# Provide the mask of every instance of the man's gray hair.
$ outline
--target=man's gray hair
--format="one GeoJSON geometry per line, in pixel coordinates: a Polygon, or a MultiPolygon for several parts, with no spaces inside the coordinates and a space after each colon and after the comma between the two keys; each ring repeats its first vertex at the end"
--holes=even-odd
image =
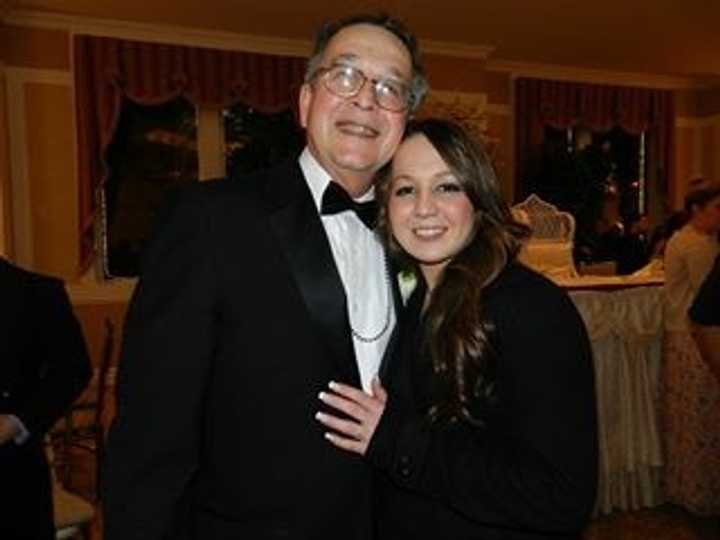
{"type": "Polygon", "coordinates": [[[423,68],[421,56],[416,38],[407,28],[403,22],[386,14],[360,14],[324,23],[318,32],[316,36],[313,52],[308,62],[305,75],[305,82],[310,84],[322,64],[324,52],[332,38],[341,30],[347,27],[360,24],[367,24],[379,27],[388,31],[397,37],[407,49],[411,58],[413,77],[409,87],[410,94],[408,108],[410,112],[416,110],[422,103],[428,91],[429,87],[423,68]]]}

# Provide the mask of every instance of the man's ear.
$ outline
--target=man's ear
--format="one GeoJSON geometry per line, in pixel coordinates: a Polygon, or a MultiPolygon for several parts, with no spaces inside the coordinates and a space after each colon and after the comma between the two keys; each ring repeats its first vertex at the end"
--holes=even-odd
{"type": "Polygon", "coordinates": [[[299,110],[299,118],[301,127],[306,128],[307,126],[307,120],[308,114],[312,100],[313,87],[308,83],[304,83],[301,87],[298,100],[299,110]]]}

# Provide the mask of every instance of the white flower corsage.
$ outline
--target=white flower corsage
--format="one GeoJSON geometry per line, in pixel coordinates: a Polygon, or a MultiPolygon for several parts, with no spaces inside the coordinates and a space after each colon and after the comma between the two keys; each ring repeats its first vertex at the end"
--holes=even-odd
{"type": "Polygon", "coordinates": [[[404,270],[397,275],[398,283],[403,305],[406,305],[409,298],[417,285],[417,278],[414,272],[408,270],[404,270]]]}

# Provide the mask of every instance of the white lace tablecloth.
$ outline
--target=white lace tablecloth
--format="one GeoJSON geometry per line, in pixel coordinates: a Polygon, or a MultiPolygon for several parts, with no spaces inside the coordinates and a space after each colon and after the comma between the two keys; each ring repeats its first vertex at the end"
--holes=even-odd
{"type": "Polygon", "coordinates": [[[586,324],[593,347],[598,405],[599,439],[599,489],[596,513],[610,513],[613,509],[632,510],[663,503],[659,487],[659,478],[663,462],[658,427],[657,400],[663,329],[662,306],[662,287],[657,285],[607,290],[571,290],[569,294],[579,310],[586,324]]]}

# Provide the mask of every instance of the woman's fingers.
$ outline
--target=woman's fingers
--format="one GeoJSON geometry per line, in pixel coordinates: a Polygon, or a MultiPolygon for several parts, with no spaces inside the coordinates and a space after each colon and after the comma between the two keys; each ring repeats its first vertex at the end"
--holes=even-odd
{"type": "Polygon", "coordinates": [[[377,375],[373,379],[371,385],[372,395],[377,399],[384,404],[387,400],[387,393],[381,383],[377,375]]]}
{"type": "Polygon", "coordinates": [[[354,419],[360,421],[365,417],[366,410],[362,405],[333,393],[325,392],[320,392],[319,399],[329,406],[344,413],[354,419]]]}
{"type": "Polygon", "coordinates": [[[336,434],[327,431],[324,436],[329,441],[334,445],[344,450],[353,452],[362,455],[364,455],[367,445],[359,441],[352,439],[344,438],[336,434]]]}
{"type": "Polygon", "coordinates": [[[332,415],[321,412],[316,413],[315,418],[327,427],[354,439],[357,440],[361,438],[363,434],[361,425],[353,421],[341,419],[332,415]]]}
{"type": "Polygon", "coordinates": [[[384,410],[387,394],[377,379],[372,382],[372,395],[368,394],[361,389],[335,382],[329,382],[330,392],[320,392],[318,397],[328,406],[346,415],[349,418],[340,418],[334,415],[323,412],[316,413],[315,418],[332,431],[326,432],[325,437],[333,444],[342,449],[364,455],[384,410]]]}
{"type": "Polygon", "coordinates": [[[318,412],[314,417],[325,426],[332,430],[324,433],[324,437],[334,445],[341,449],[363,455],[367,449],[368,443],[364,435],[362,426],[354,422],[340,419],[326,413],[318,412]]]}
{"type": "Polygon", "coordinates": [[[348,385],[331,381],[328,386],[335,393],[366,408],[372,407],[373,403],[373,396],[371,396],[362,390],[348,385]]]}

